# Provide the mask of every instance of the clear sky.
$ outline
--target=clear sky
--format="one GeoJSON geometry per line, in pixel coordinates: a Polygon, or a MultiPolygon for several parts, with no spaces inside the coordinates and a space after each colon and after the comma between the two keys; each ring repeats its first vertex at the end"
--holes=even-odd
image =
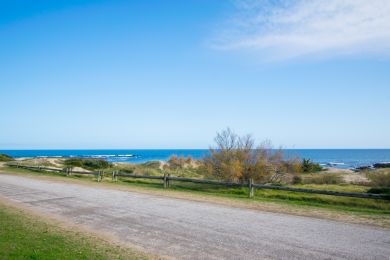
{"type": "Polygon", "coordinates": [[[9,1],[0,0],[0,149],[79,148],[207,148],[212,142],[216,132],[228,126],[241,134],[252,133],[257,140],[270,139],[275,145],[290,148],[390,148],[390,2],[386,0],[321,0],[237,1],[195,0],[177,1],[171,0],[107,1],[103,0],[9,1]]]}

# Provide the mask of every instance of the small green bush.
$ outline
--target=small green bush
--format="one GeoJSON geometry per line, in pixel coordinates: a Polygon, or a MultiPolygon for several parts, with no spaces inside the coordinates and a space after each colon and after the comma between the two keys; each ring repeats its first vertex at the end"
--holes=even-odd
{"type": "Polygon", "coordinates": [[[318,172],[323,170],[321,166],[317,163],[313,163],[310,159],[303,159],[302,162],[302,166],[303,172],[308,173],[318,172]]]}
{"type": "Polygon", "coordinates": [[[64,161],[64,165],[68,166],[69,167],[82,167],[83,165],[82,159],[80,158],[69,158],[64,161]]]}
{"type": "Polygon", "coordinates": [[[64,161],[64,164],[69,167],[80,167],[91,170],[102,169],[107,168],[111,166],[111,164],[105,160],[101,159],[85,158],[69,158],[64,161]]]}
{"type": "Polygon", "coordinates": [[[343,183],[343,179],[342,176],[335,174],[319,174],[316,176],[314,176],[310,178],[306,178],[304,181],[305,184],[338,184],[343,183]]]}
{"type": "Polygon", "coordinates": [[[9,161],[13,161],[14,159],[14,158],[8,155],[4,154],[0,154],[0,161],[5,162],[9,161]]]}
{"type": "Polygon", "coordinates": [[[84,159],[83,164],[84,167],[88,169],[88,168],[93,169],[100,169],[107,168],[111,165],[106,160],[98,159],[84,159]]]}

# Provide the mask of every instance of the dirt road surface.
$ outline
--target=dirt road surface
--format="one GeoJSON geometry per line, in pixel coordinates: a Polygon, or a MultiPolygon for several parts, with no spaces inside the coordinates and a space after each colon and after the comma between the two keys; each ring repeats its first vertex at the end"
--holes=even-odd
{"type": "Polygon", "coordinates": [[[121,241],[141,248],[149,253],[181,259],[390,259],[390,230],[360,225],[347,224],[325,220],[236,208],[208,203],[185,200],[96,187],[37,179],[19,176],[0,174],[0,197],[19,203],[37,211],[59,217],[71,223],[79,224],[93,230],[109,234],[121,241]]]}

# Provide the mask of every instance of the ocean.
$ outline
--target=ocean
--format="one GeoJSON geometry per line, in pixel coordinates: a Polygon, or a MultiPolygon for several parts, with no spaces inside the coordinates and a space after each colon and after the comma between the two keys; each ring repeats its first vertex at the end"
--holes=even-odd
{"type": "MultiPolygon", "coordinates": [[[[171,155],[186,156],[191,156],[195,159],[200,159],[209,153],[207,149],[137,149],[123,150],[125,149],[115,150],[110,149],[108,150],[0,150],[0,153],[4,153],[17,158],[24,157],[73,157],[96,158],[106,159],[111,162],[119,162],[140,163],[152,160],[167,160],[171,155]]],[[[301,158],[306,158],[325,166],[330,166],[340,168],[355,168],[361,166],[368,166],[380,162],[390,162],[390,149],[285,149],[285,158],[298,156],[301,158]]]]}

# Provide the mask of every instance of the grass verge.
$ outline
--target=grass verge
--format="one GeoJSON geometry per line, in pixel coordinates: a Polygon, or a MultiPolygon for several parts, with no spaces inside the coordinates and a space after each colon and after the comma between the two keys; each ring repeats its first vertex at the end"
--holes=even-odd
{"type": "Polygon", "coordinates": [[[147,259],[147,257],[130,249],[116,246],[85,233],[72,230],[49,223],[23,210],[12,207],[0,201],[0,259],[147,259]]]}

